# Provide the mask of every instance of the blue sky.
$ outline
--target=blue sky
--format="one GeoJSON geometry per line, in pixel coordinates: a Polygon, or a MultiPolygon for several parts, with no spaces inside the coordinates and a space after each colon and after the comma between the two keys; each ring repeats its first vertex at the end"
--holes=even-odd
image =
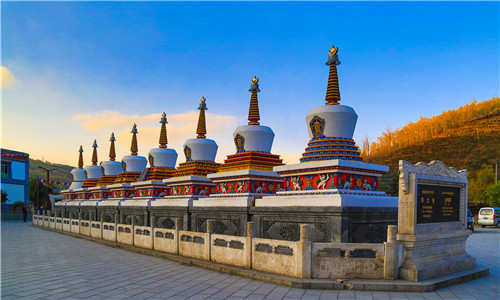
{"type": "Polygon", "coordinates": [[[486,100],[499,95],[499,2],[146,2],[2,2],[2,65],[5,69],[4,78],[12,78],[2,89],[2,147],[29,152],[33,157],[75,165],[80,143],[85,147],[88,164],[93,138],[99,141],[99,160],[106,160],[109,134],[114,131],[118,139],[117,156],[127,155],[130,142],[130,128],[133,122],[138,123],[140,155],[146,155],[150,148],[157,146],[160,114],[165,111],[169,120],[169,146],[180,152],[184,140],[195,136],[198,100],[205,95],[208,107],[208,136],[219,144],[218,162],[233,152],[232,133],[237,126],[246,124],[250,95],[248,88],[254,75],[260,78],[259,104],[262,124],[272,127],[276,135],[272,153],[283,155],[289,163],[296,162],[309,141],[304,118],[311,109],[324,104],[328,72],[327,53],[333,43],[340,48],[339,55],[342,64],[338,67],[342,104],[352,106],[359,116],[354,138],[359,143],[366,134],[372,140],[388,127],[393,128],[467,104],[473,99],[486,100]]]}

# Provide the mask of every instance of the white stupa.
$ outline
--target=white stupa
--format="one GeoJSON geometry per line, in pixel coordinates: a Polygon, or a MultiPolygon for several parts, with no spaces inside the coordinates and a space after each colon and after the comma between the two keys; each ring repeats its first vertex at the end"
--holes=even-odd
{"type": "Polygon", "coordinates": [[[78,149],[79,155],[78,167],[71,170],[71,174],[73,178],[73,180],[68,190],[72,190],[76,189],[81,188],[81,187],[83,183],[86,178],[84,169],[83,168],[83,152],[84,152],[82,147],[81,145],[79,151],[78,149]]]}
{"type": "Polygon", "coordinates": [[[133,134],[131,148],[131,155],[127,155],[122,158],[123,169],[125,172],[140,173],[143,171],[147,164],[147,159],[143,156],[138,156],[137,133],[138,135],[137,126],[134,122],[134,124],[131,133],[133,134]]]}
{"type": "Polygon", "coordinates": [[[276,195],[256,200],[255,207],[305,206],[310,207],[318,206],[325,207],[397,207],[397,197],[393,197],[379,190],[378,184],[381,176],[390,169],[386,166],[364,163],[359,150],[354,141],[353,136],[358,116],[352,107],[339,104],[340,96],[337,67],[340,63],[338,56],[338,48],[331,47],[326,65],[330,67],[327,89],[324,106],[317,107],[311,110],[306,118],[310,141],[308,143],[299,164],[275,166],[273,170],[284,178],[285,182],[282,190],[277,191],[276,195]]]}
{"type": "Polygon", "coordinates": [[[260,125],[260,118],[257,93],[260,92],[259,85],[259,79],[254,76],[249,90],[251,96],[248,119],[248,125],[239,126],[233,134],[233,138],[236,148],[236,154],[228,155],[226,159],[217,172],[206,176],[216,184],[216,193],[212,193],[209,198],[199,200],[193,203],[193,207],[215,207],[219,206],[234,207],[247,207],[252,206],[255,198],[261,197],[266,194],[274,194],[277,188],[283,186],[283,180],[278,174],[272,171],[273,166],[283,164],[278,155],[271,154],[272,146],[275,134],[270,127],[266,126],[260,125]]]}
{"type": "Polygon", "coordinates": [[[114,143],[116,140],[114,133],[112,133],[109,141],[111,142],[110,147],[109,160],[107,161],[102,161],[101,165],[103,169],[103,175],[106,176],[116,176],[123,171],[123,170],[121,162],[116,161],[115,145],[114,143]]]}
{"type": "Polygon", "coordinates": [[[148,155],[150,167],[171,168],[175,168],[176,163],[178,155],[174,149],[167,148],[167,144],[168,142],[167,138],[166,129],[167,120],[165,112],[163,112],[160,122],[162,124],[159,143],[159,147],[151,149],[148,155]]]}
{"type": "Polygon", "coordinates": [[[205,176],[210,173],[216,172],[219,166],[215,161],[218,147],[215,141],[206,138],[206,129],[205,110],[207,110],[206,99],[202,97],[198,108],[200,112],[197,127],[197,137],[186,140],[183,146],[186,162],[180,164],[174,177],[162,180],[169,186],[169,195],[163,198],[152,202],[151,206],[181,206],[185,207],[192,206],[193,201],[208,196],[216,185],[205,176]]]}

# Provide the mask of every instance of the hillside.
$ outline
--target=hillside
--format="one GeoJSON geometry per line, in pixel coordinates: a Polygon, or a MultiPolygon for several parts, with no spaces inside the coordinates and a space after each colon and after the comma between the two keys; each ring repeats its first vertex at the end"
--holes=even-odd
{"type": "Polygon", "coordinates": [[[441,160],[448,166],[452,166],[458,169],[468,169],[470,176],[478,171],[482,164],[487,164],[489,159],[499,158],[500,154],[500,114],[482,119],[476,120],[472,120],[458,127],[448,131],[447,135],[424,141],[420,144],[408,146],[403,148],[397,149],[388,153],[369,157],[363,160],[366,162],[389,165],[392,172],[397,172],[398,167],[398,163],[400,159],[414,163],[422,161],[427,163],[433,160],[441,160]]]}
{"type": "Polygon", "coordinates": [[[47,169],[55,169],[50,172],[50,179],[56,181],[68,183],[72,183],[72,177],[70,172],[74,167],[66,165],[61,164],[57,164],[34,159],[30,159],[29,174],[29,178],[35,178],[38,176],[39,178],[46,179],[46,171],[38,167],[41,166],[47,169]]]}
{"type": "Polygon", "coordinates": [[[475,177],[483,164],[492,165],[487,160],[500,158],[500,102],[498,97],[491,100],[484,101],[469,109],[461,108],[453,111],[449,111],[430,119],[422,119],[416,123],[412,123],[394,132],[384,132],[385,137],[380,137],[377,142],[372,143],[368,149],[363,149],[364,158],[365,162],[380,164],[390,166],[391,176],[386,177],[384,185],[392,188],[388,188],[389,192],[394,193],[397,186],[394,182],[397,178],[399,160],[406,160],[413,163],[422,162],[429,162],[433,160],[441,160],[448,166],[458,169],[467,169],[469,180],[475,177]],[[397,139],[401,132],[409,132],[408,127],[412,127],[410,131],[418,137],[409,144],[407,136],[404,143],[398,143],[397,139]],[[383,140],[389,136],[390,143],[384,145],[383,140]],[[489,109],[478,110],[476,106],[481,106],[489,109]],[[440,131],[436,132],[433,127],[439,127],[440,131]],[[370,153],[369,148],[378,150],[370,153]],[[472,109],[476,109],[476,113],[470,113],[472,109]],[[446,122],[446,127],[442,124],[446,122]]]}

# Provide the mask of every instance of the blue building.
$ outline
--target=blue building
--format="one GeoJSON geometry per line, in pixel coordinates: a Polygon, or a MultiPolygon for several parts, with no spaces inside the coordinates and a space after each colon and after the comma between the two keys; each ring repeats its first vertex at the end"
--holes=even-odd
{"type": "Polygon", "coordinates": [[[29,154],[21,152],[4,149],[0,149],[1,153],[1,190],[7,192],[8,201],[6,203],[7,207],[18,201],[22,201],[28,205],[29,201],[29,154]]]}

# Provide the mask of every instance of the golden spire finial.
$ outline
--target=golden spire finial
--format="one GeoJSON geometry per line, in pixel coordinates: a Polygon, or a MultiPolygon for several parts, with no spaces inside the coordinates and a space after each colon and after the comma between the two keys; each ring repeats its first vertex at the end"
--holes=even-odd
{"type": "Polygon", "coordinates": [[[167,144],[168,142],[167,137],[166,124],[168,123],[167,121],[166,114],[167,113],[163,112],[160,122],[162,125],[161,124],[161,129],[159,141],[159,148],[167,148],[167,144]]]}
{"type": "Polygon", "coordinates": [[[329,52],[330,55],[335,54],[337,54],[338,50],[338,48],[335,48],[334,44],[329,52]]]}
{"type": "Polygon", "coordinates": [[[83,145],[80,145],[80,149],[78,151],[79,153],[78,168],[81,169],[83,168],[83,151],[84,153],[82,146],[83,145]]]}
{"type": "Polygon", "coordinates": [[[205,110],[207,110],[206,101],[205,97],[202,97],[198,108],[200,111],[196,134],[197,132],[197,138],[203,139],[206,138],[206,125],[205,114],[205,110]]]}
{"type": "Polygon", "coordinates": [[[336,66],[340,64],[337,53],[338,53],[339,48],[335,48],[333,45],[330,51],[329,50],[329,55],[328,60],[325,64],[330,66],[330,70],[329,75],[326,95],[325,100],[327,105],[339,105],[340,98],[339,83],[337,71],[337,67],[336,66]]]}
{"type": "Polygon", "coordinates": [[[136,156],[137,156],[138,152],[137,134],[138,133],[137,128],[137,126],[134,122],[133,127],[131,133],[133,134],[132,138],[131,149],[131,155],[136,156]]]}
{"type": "Polygon", "coordinates": [[[114,135],[113,131],[110,138],[111,145],[110,143],[109,160],[111,161],[115,161],[116,154],[115,151],[115,145],[114,143],[116,140],[114,136],[114,135]]]}
{"type": "Polygon", "coordinates": [[[259,85],[258,86],[259,79],[255,76],[253,77],[251,86],[249,90],[252,94],[251,95],[251,99],[250,103],[248,119],[249,121],[248,125],[259,125],[260,118],[258,102],[257,93],[260,92],[259,85]]]}
{"type": "Polygon", "coordinates": [[[92,160],[92,165],[97,165],[98,160],[97,155],[97,146],[98,148],[96,140],[94,138],[93,146],[92,144],[93,149],[92,160]]]}

